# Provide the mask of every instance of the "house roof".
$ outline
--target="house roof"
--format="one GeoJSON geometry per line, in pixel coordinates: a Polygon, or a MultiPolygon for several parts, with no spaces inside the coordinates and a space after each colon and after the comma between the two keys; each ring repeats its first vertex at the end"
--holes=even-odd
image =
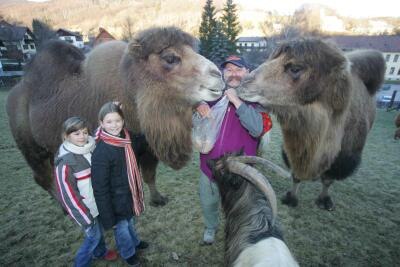
{"type": "Polygon", "coordinates": [[[61,29],[57,30],[56,34],[59,36],[72,36],[81,37],[81,34],[79,32],[75,32],[68,30],[60,28],[61,29]]]}
{"type": "Polygon", "coordinates": [[[9,23],[4,20],[0,20],[0,27],[3,26],[10,26],[11,28],[12,24],[9,23]]]}
{"type": "Polygon", "coordinates": [[[259,42],[265,40],[265,38],[263,37],[240,37],[235,41],[238,42],[259,42]]]}
{"type": "Polygon", "coordinates": [[[390,35],[365,36],[364,36],[337,36],[333,36],[328,39],[333,40],[340,48],[344,50],[363,49],[374,49],[378,50],[382,52],[400,52],[400,36],[390,35]]]}
{"type": "Polygon", "coordinates": [[[99,44],[106,41],[115,40],[115,38],[107,31],[104,28],[100,27],[99,30],[99,34],[95,37],[94,44],[95,45],[99,44]]]}
{"type": "Polygon", "coordinates": [[[29,32],[31,34],[30,30],[26,27],[14,26],[5,26],[3,23],[0,27],[0,40],[5,41],[20,41],[24,39],[25,35],[25,33],[29,32]]]}

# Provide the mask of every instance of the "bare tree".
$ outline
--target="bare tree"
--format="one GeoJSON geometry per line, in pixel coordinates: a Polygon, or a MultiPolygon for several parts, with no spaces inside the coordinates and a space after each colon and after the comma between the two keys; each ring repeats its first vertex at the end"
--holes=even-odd
{"type": "Polygon", "coordinates": [[[130,41],[133,38],[134,34],[134,24],[135,24],[132,18],[130,17],[126,17],[122,25],[122,29],[123,33],[122,34],[122,40],[126,41],[130,41]]]}

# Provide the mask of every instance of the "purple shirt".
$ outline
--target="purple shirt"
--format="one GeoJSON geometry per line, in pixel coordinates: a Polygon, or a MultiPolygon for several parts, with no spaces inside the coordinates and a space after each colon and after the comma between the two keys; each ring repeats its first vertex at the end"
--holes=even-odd
{"type": "Polygon", "coordinates": [[[232,103],[229,103],[224,119],[221,126],[221,129],[218,135],[217,140],[212,150],[208,154],[204,154],[200,153],[200,167],[201,171],[205,174],[211,179],[213,179],[212,172],[207,165],[207,159],[215,159],[220,157],[226,153],[231,152],[235,152],[240,151],[243,147],[245,155],[256,155],[257,149],[259,142],[259,138],[252,137],[246,129],[241,123],[237,114],[236,113],[236,109],[232,103]]]}

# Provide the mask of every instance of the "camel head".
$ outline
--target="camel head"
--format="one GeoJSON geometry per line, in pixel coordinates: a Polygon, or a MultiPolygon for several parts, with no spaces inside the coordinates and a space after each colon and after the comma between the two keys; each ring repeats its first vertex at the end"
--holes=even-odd
{"type": "Polygon", "coordinates": [[[217,99],[221,96],[224,85],[221,74],[216,65],[199,54],[195,50],[195,38],[175,27],[167,27],[165,28],[153,28],[141,32],[129,43],[124,63],[129,65],[133,63],[135,69],[131,73],[135,75],[134,79],[141,84],[136,88],[142,88],[146,90],[157,90],[154,94],[161,96],[167,101],[178,101],[194,106],[201,101],[212,101],[217,99]]]}
{"type": "Polygon", "coordinates": [[[183,167],[192,155],[192,145],[191,136],[193,108],[201,101],[210,101],[218,99],[222,94],[224,84],[221,73],[215,65],[195,51],[195,38],[175,27],[166,28],[152,28],[139,33],[134,38],[128,45],[120,65],[122,75],[126,80],[125,93],[128,103],[136,103],[135,107],[141,131],[145,134],[147,141],[158,159],[176,169],[183,167]]]}
{"type": "Polygon", "coordinates": [[[248,75],[244,80],[242,86],[239,90],[239,96],[247,101],[258,102],[264,106],[268,106],[272,108],[277,107],[299,106],[308,104],[318,100],[324,91],[334,86],[327,86],[330,82],[335,84],[342,78],[341,73],[345,75],[349,72],[346,68],[348,64],[345,58],[338,49],[329,44],[318,39],[298,39],[283,43],[273,52],[269,60],[264,63],[248,75]]]}

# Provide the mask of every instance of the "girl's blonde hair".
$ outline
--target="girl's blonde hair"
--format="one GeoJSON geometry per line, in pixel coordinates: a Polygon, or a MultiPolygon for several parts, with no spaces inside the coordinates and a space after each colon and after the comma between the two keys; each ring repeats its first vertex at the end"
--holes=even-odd
{"type": "Polygon", "coordinates": [[[62,126],[62,139],[63,139],[67,136],[73,132],[86,128],[89,131],[88,123],[83,119],[75,116],[76,117],[71,117],[64,121],[63,125],[62,126]]]}
{"type": "Polygon", "coordinates": [[[124,116],[122,111],[120,105],[114,102],[107,102],[107,103],[103,105],[100,109],[98,116],[99,121],[103,121],[105,116],[110,113],[118,113],[123,120],[124,120],[124,116]]]}

